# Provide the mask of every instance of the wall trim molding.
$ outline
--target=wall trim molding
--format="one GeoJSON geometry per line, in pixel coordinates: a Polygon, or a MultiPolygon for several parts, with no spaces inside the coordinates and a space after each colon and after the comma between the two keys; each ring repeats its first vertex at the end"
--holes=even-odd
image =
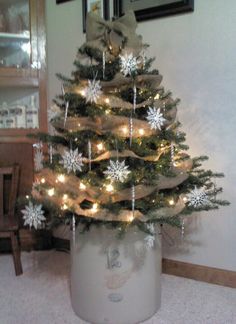
{"type": "MultiPolygon", "coordinates": [[[[236,288],[236,271],[232,271],[210,267],[199,265],[178,261],[163,258],[162,263],[162,272],[166,274],[173,275],[186,278],[218,285],[225,286],[233,288],[236,288]]],[[[70,247],[70,243],[69,240],[53,237],[52,242],[53,247],[59,250],[64,250],[69,251],[70,247]]]]}
{"type": "Polygon", "coordinates": [[[199,281],[225,286],[233,288],[236,288],[236,271],[225,270],[212,267],[205,266],[199,265],[178,261],[167,259],[164,258],[162,264],[162,269],[163,273],[182,277],[192,279],[199,281]]]}

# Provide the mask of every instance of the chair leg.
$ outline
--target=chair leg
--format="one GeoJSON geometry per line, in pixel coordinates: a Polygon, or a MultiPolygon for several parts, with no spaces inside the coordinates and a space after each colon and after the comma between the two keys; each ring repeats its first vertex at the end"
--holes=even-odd
{"type": "Polygon", "coordinates": [[[17,233],[15,232],[11,232],[10,234],[12,249],[14,264],[16,276],[21,275],[23,273],[22,268],[20,253],[20,249],[17,237],[17,233]]]}

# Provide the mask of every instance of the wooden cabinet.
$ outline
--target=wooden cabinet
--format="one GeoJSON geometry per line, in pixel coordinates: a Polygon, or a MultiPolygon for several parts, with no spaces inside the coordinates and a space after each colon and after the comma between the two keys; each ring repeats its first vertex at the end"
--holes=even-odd
{"type": "Polygon", "coordinates": [[[27,134],[47,130],[47,118],[46,105],[47,101],[46,90],[46,51],[45,20],[45,5],[44,0],[0,0],[0,142],[29,142],[27,134]]]}
{"type": "MultiPolygon", "coordinates": [[[[20,180],[19,195],[24,196],[31,192],[34,174],[33,151],[33,141],[26,136],[29,134],[47,131],[47,117],[46,68],[46,43],[45,18],[45,0],[0,0],[0,165],[10,165],[17,162],[20,166],[20,180]]],[[[45,240],[41,232],[37,233],[23,228],[20,233],[22,246],[28,249],[37,247],[42,248],[45,241],[48,248],[49,239],[45,240]]]]}

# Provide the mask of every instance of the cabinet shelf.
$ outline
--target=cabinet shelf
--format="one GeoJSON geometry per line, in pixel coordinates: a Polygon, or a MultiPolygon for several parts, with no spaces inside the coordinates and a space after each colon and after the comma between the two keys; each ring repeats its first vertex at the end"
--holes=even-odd
{"type": "Polygon", "coordinates": [[[30,40],[30,36],[29,33],[23,33],[21,34],[0,32],[0,42],[18,41],[22,41],[27,42],[30,40]]]}

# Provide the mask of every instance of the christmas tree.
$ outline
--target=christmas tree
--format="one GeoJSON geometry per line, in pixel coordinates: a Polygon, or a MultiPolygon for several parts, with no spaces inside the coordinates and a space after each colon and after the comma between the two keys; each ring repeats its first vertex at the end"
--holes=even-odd
{"type": "Polygon", "coordinates": [[[35,145],[35,157],[36,179],[33,185],[31,202],[23,211],[25,224],[39,229],[45,220],[51,226],[72,219],[74,225],[80,223],[86,231],[93,225],[106,225],[117,230],[121,234],[128,230],[132,225],[149,234],[150,239],[154,234],[154,224],[168,224],[180,227],[184,218],[197,211],[216,209],[221,205],[227,205],[227,201],[217,199],[217,194],[221,193],[223,189],[216,186],[215,179],[224,175],[201,168],[201,163],[208,158],[204,156],[192,158],[186,153],[188,148],[185,142],[185,135],[180,129],[180,123],[177,119],[177,107],[180,99],[173,99],[170,91],[166,91],[161,85],[162,77],[156,69],[150,69],[154,59],[145,57],[147,45],[142,43],[142,38],[136,34],[136,21],[133,13],[129,12],[124,16],[112,22],[106,22],[92,13],[87,14],[87,27],[86,42],[79,50],[74,64],[75,68],[70,78],[58,75],[62,83],[62,94],[55,99],[56,111],[52,112],[51,124],[53,128],[53,134],[37,134],[40,142],[35,145]],[[43,155],[42,142],[48,144],[48,153],[43,155]]]}

